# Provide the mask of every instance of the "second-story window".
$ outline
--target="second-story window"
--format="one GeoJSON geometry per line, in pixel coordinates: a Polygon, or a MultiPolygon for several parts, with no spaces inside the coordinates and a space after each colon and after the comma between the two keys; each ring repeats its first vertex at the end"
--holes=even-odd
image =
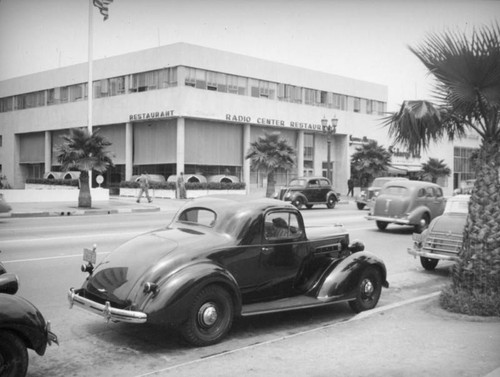
{"type": "Polygon", "coordinates": [[[145,72],[134,74],[132,76],[131,81],[130,92],[141,92],[151,90],[158,89],[159,83],[159,78],[158,71],[148,71],[150,72],[145,72]]]}

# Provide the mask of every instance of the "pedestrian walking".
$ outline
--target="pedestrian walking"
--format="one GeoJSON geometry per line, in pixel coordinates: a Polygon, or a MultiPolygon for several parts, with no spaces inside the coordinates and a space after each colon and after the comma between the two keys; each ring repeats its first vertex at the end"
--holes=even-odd
{"type": "Polygon", "coordinates": [[[348,187],[348,191],[347,195],[348,197],[350,193],[352,198],[354,194],[354,183],[352,179],[350,177],[347,182],[348,187]]]}
{"type": "Polygon", "coordinates": [[[153,202],[149,195],[149,177],[147,172],[144,172],[139,178],[138,180],[140,187],[139,195],[138,196],[136,202],[139,203],[144,192],[149,203],[153,202]]]}
{"type": "Polygon", "coordinates": [[[183,172],[180,172],[180,174],[177,179],[177,198],[180,199],[186,199],[186,191],[184,177],[183,172]]]}

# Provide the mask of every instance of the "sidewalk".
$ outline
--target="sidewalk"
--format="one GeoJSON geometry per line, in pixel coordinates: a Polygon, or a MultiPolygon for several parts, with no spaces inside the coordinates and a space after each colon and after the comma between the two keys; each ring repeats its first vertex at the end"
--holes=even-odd
{"type": "Polygon", "coordinates": [[[378,308],[358,315],[347,321],[334,324],[239,349],[218,353],[208,357],[136,377],[161,376],[191,377],[199,374],[202,369],[212,377],[252,376],[289,377],[304,376],[319,377],[328,376],[351,377],[369,376],[398,377],[458,377],[500,377],[500,318],[471,317],[450,313],[440,309],[437,295],[433,294],[420,299],[378,308]]]}
{"type": "Polygon", "coordinates": [[[144,198],[140,203],[136,203],[136,199],[132,197],[110,197],[109,201],[92,201],[92,207],[87,209],[79,208],[77,202],[48,202],[26,203],[15,202],[9,204],[13,209],[8,213],[0,213],[0,218],[5,217],[35,217],[58,216],[98,215],[138,212],[175,211],[186,201],[173,199],[157,199],[150,203],[144,198]]]}

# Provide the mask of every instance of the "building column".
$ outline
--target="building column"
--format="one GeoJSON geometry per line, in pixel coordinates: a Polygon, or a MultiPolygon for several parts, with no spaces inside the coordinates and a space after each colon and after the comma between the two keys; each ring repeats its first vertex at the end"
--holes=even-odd
{"type": "Polygon", "coordinates": [[[52,161],[52,136],[51,131],[45,131],[44,155],[44,167],[45,173],[49,172],[51,171],[52,161]]]}
{"type": "Polygon", "coordinates": [[[304,137],[305,133],[303,129],[298,131],[297,140],[297,176],[300,177],[304,175],[304,137]]]}
{"type": "Polygon", "coordinates": [[[185,157],[185,118],[180,116],[177,120],[177,139],[176,146],[177,150],[176,157],[176,175],[180,174],[180,171],[184,173],[185,157]]]}
{"type": "Polygon", "coordinates": [[[245,159],[246,152],[250,147],[251,139],[250,141],[251,129],[251,125],[245,123],[243,133],[243,157],[242,155],[243,163],[243,180],[245,183],[247,196],[250,192],[250,159],[245,159]]]}
{"type": "Polygon", "coordinates": [[[125,131],[125,180],[127,181],[131,180],[133,173],[133,123],[128,121],[125,125],[126,130],[125,131]]]}

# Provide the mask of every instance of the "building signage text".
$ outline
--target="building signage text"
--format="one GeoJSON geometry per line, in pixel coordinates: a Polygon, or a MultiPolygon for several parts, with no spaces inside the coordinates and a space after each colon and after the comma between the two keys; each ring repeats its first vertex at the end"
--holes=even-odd
{"type": "Polygon", "coordinates": [[[174,110],[170,110],[166,111],[159,111],[146,113],[130,114],[129,116],[129,121],[146,120],[157,119],[171,117],[174,115],[174,110]]]}
{"type": "Polygon", "coordinates": [[[240,115],[226,114],[226,120],[229,121],[243,123],[250,123],[268,126],[288,127],[295,128],[313,130],[321,131],[322,129],[321,124],[315,124],[302,122],[290,121],[287,123],[286,121],[279,119],[274,119],[262,117],[258,117],[254,119],[250,116],[244,115],[240,115]]]}

